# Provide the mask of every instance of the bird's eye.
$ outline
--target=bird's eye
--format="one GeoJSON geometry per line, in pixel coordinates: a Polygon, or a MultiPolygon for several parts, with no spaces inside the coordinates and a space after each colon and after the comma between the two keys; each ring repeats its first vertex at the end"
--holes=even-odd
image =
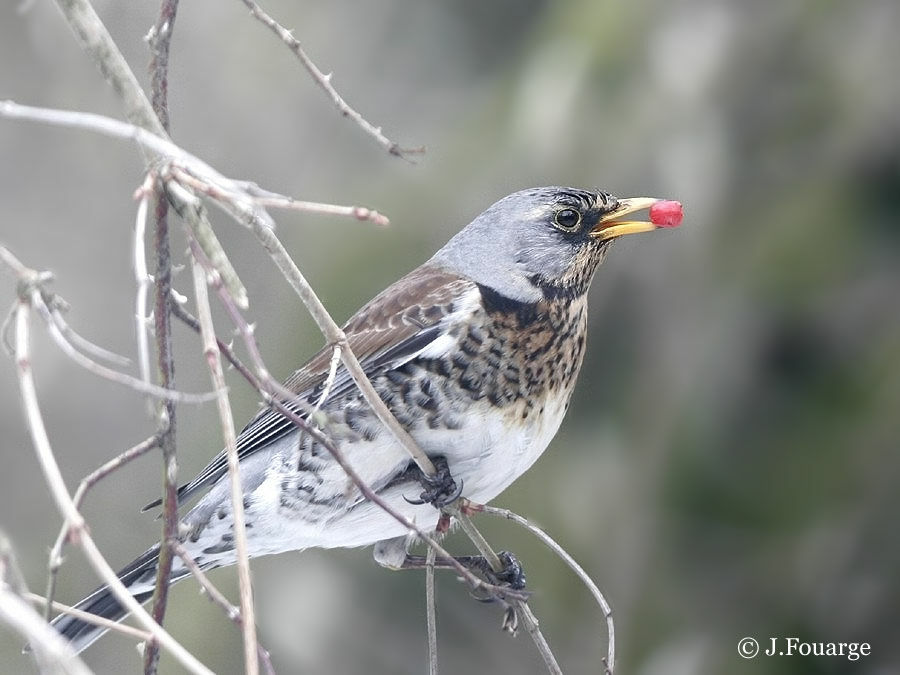
{"type": "Polygon", "coordinates": [[[581,215],[577,210],[569,208],[565,208],[556,212],[554,222],[557,227],[563,231],[572,232],[578,227],[581,221],[581,215]]]}

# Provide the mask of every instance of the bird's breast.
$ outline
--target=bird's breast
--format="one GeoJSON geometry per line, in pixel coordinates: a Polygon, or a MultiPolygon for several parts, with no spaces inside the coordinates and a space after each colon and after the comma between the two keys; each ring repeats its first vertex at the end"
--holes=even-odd
{"type": "Polygon", "coordinates": [[[486,501],[496,496],[534,463],[553,439],[565,415],[583,358],[586,327],[586,304],[584,298],[537,303],[530,313],[477,310],[467,321],[449,329],[454,338],[443,355],[417,359],[404,367],[409,378],[401,397],[395,396],[390,404],[428,453],[447,455],[453,474],[465,482],[465,494],[475,500],[486,501]]]}

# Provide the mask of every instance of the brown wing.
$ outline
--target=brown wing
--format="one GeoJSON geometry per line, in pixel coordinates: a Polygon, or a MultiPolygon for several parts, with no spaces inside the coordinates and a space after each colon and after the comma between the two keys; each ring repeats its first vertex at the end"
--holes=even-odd
{"type": "MultiPolygon", "coordinates": [[[[453,301],[475,285],[471,282],[457,275],[426,264],[414,270],[380,293],[349,319],[344,328],[351,349],[364,367],[383,354],[406,344],[411,339],[436,324],[453,309],[453,301]]],[[[285,387],[301,395],[311,392],[323,383],[328,373],[332,350],[325,347],[285,381],[285,387]]],[[[342,367],[337,379],[350,380],[349,375],[342,367]]],[[[340,382],[335,381],[332,396],[340,390],[340,382]]]]}
{"type": "MultiPolygon", "coordinates": [[[[472,281],[425,263],[383,291],[353,315],[343,328],[351,348],[367,375],[401,366],[441,335],[440,320],[454,310],[454,302],[475,286],[472,281]]],[[[238,456],[241,460],[295,429],[293,423],[275,410],[267,408],[260,411],[242,431],[237,439],[238,456]]],[[[316,401],[329,371],[332,349],[325,347],[285,381],[286,387],[311,404],[316,401]]],[[[218,454],[191,482],[178,489],[179,503],[198,491],[218,481],[228,471],[224,451],[218,454]]],[[[344,395],[354,384],[346,369],[339,367],[328,400],[344,395]]],[[[159,505],[158,501],[146,506],[144,510],[159,505]]]]}

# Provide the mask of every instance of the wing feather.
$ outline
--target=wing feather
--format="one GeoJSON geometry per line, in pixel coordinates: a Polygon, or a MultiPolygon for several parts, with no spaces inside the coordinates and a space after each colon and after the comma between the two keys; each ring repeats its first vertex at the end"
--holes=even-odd
{"type": "MultiPolygon", "coordinates": [[[[345,324],[344,329],[350,347],[368,376],[400,367],[434,343],[444,333],[442,321],[451,314],[465,310],[466,298],[477,292],[477,287],[469,280],[426,263],[387,288],[362,308],[345,324]]],[[[294,430],[293,423],[277,411],[265,407],[243,429],[237,439],[238,458],[242,460],[294,430]]],[[[307,403],[314,404],[320,395],[329,371],[332,349],[326,346],[284,382],[285,386],[307,403]]],[[[222,451],[192,480],[178,489],[179,503],[221,479],[227,472],[226,454],[222,451]]],[[[340,365],[328,399],[334,400],[346,395],[355,385],[347,370],[340,365]]],[[[160,505],[160,499],[143,508],[148,509],[160,505]]]]}

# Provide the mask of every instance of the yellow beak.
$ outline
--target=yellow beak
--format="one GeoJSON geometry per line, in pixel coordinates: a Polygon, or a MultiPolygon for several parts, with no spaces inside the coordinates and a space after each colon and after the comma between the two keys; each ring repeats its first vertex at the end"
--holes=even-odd
{"type": "Polygon", "coordinates": [[[650,221],[626,220],[618,220],[618,218],[649,208],[661,200],[647,197],[637,197],[618,200],[618,206],[615,210],[605,214],[595,226],[589,231],[591,236],[603,241],[619,237],[625,235],[653,231],[660,227],[650,221]]]}

